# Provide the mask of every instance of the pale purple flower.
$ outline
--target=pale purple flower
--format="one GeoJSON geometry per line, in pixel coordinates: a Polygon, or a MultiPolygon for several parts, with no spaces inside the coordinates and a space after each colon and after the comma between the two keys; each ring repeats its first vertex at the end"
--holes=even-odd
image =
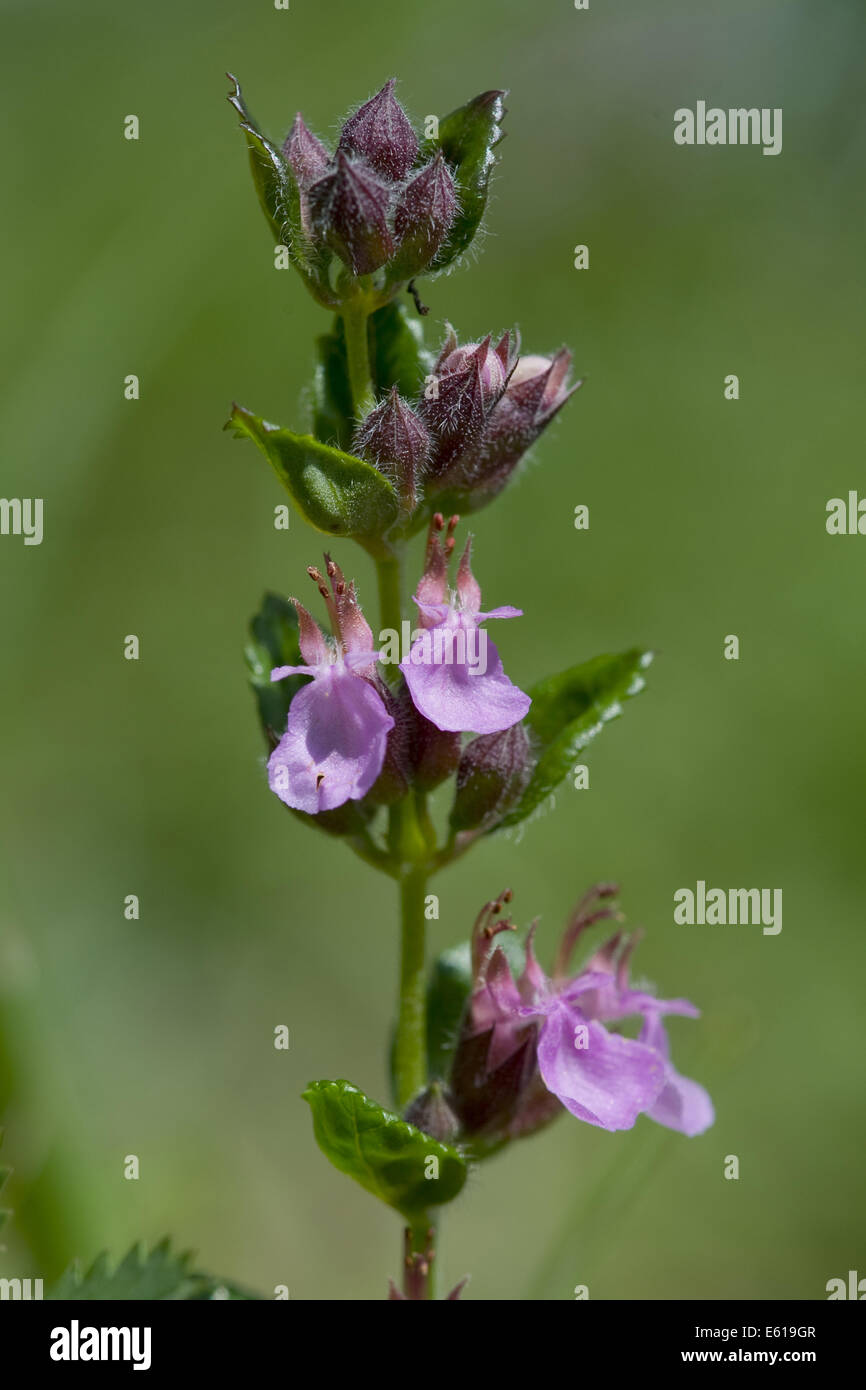
{"type": "Polygon", "coordinates": [[[466,1130],[497,1141],[528,1132],[549,1120],[559,1104],[582,1120],[608,1130],[631,1129],[640,1113],[689,1136],[704,1132],[714,1121],[713,1105],[703,1086],[678,1074],[671,1064],[663,1015],[698,1016],[698,1010],[685,999],[665,1001],[628,986],[627,966],[634,939],[624,940],[621,931],[575,975],[567,974],[567,963],[577,937],[590,923],[615,915],[610,907],[597,905],[613,895],[613,885],[602,885],[583,900],[564,936],[553,977],[549,977],[535,959],[532,928],[526,943],[524,968],[516,980],[503,949],[492,944],[496,933],[512,928],[511,922],[495,920],[509,894],[484,909],[473,932],[474,988],[461,1031],[452,1076],[451,1103],[466,1130]],[[637,1041],[609,1029],[631,1015],[644,1020],[637,1041]]]}
{"type": "Polygon", "coordinates": [[[669,1002],[666,1006],[654,1008],[648,1006],[644,1012],[644,1021],[639,1040],[653,1048],[665,1060],[665,1083],[657,1099],[648,1111],[649,1117],[664,1126],[681,1132],[690,1137],[702,1133],[715,1122],[714,1108],[708,1092],[697,1082],[678,1073],[670,1062],[668,1036],[660,1015],[666,1012],[698,1017],[700,1012],[685,1000],[669,1002]],[[673,1008],[673,1002],[678,1003],[681,1007],[673,1008]]]}
{"type": "Polygon", "coordinates": [[[578,1118],[611,1131],[632,1128],[639,1114],[651,1109],[664,1085],[665,1071],[662,1059],[652,1047],[611,1032],[583,1006],[585,997],[607,982],[602,972],[585,972],[562,986],[548,979],[534,957],[531,934],[526,949],[526,966],[516,985],[509,972],[506,979],[500,963],[488,974],[488,986],[500,1017],[511,1015],[516,1023],[538,1020],[537,1063],[543,1084],[565,1108],[578,1118]]]}
{"type": "Polygon", "coordinates": [[[447,590],[447,562],[435,530],[442,525],[438,513],[428,541],[427,563],[415,595],[421,631],[401,667],[413,702],[421,714],[441,730],[491,734],[511,727],[526,715],[532,700],[506,677],[499,653],[480,626],[489,619],[521,616],[521,610],[507,606],[485,611],[481,610],[481,590],[470,569],[470,540],[459,563],[455,593],[449,597],[447,590]]]}
{"type": "MultiPolygon", "coordinates": [[[[700,1017],[700,1011],[687,999],[663,1000],[644,990],[629,988],[628,975],[630,957],[639,937],[635,934],[625,939],[618,932],[588,964],[588,973],[602,973],[603,984],[583,1001],[592,1015],[611,1023],[637,1015],[643,1020],[638,1040],[655,1051],[664,1064],[664,1082],[658,1097],[647,1113],[656,1122],[690,1136],[700,1134],[715,1122],[714,1107],[707,1091],[698,1083],[679,1074],[671,1063],[669,1041],[663,1020],[665,1016],[700,1017]]],[[[579,922],[576,931],[572,928],[571,945],[582,927],[579,922]]]]}
{"type": "Polygon", "coordinates": [[[269,786],[288,806],[312,814],[336,808],[349,800],[359,800],[369,791],[380,774],[386,754],[387,736],[395,724],[372,680],[379,654],[373,650],[373,636],[356,600],[354,584],[347,585],[338,567],[326,557],[328,574],[333,586],[332,595],[316,569],[309,570],[327,603],[336,642],[331,648],[317,623],[297,600],[291,599],[298,613],[300,650],[306,664],[278,667],[271,672],[272,681],[299,674],[313,677],[296,694],[289,708],[286,731],[268,761],[269,786]]]}

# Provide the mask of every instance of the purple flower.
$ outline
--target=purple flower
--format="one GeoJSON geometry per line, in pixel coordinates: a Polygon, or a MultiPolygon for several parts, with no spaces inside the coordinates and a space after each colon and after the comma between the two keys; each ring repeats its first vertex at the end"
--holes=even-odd
{"type": "MultiPolygon", "coordinates": [[[[594,1015],[612,1023],[637,1015],[643,1019],[638,1041],[655,1050],[663,1063],[664,1079],[659,1095],[647,1112],[656,1122],[692,1137],[712,1126],[715,1117],[712,1102],[706,1090],[698,1083],[679,1074],[671,1064],[669,1042],[663,1019],[666,1014],[697,1018],[701,1012],[686,999],[662,1000],[645,990],[636,990],[629,987],[628,974],[630,958],[639,938],[635,932],[629,938],[618,932],[588,963],[587,973],[602,973],[603,982],[593,993],[584,996],[585,1007],[594,1015]]],[[[562,941],[564,950],[569,952],[587,920],[580,909],[562,941]]]]}
{"type": "Polygon", "coordinates": [[[625,939],[620,931],[575,975],[567,975],[567,960],[580,933],[590,924],[615,914],[604,902],[616,889],[604,884],[585,897],[564,935],[553,977],[548,977],[535,959],[532,928],[529,933],[522,973],[515,979],[503,949],[492,944],[496,934],[513,926],[509,921],[494,921],[510,894],[489,905],[478,919],[473,936],[474,985],[453,1064],[451,1103],[465,1128],[499,1140],[531,1131],[551,1118],[550,1105],[545,1106],[539,1082],[549,1097],[578,1118],[607,1130],[631,1129],[640,1113],[688,1135],[700,1134],[714,1122],[713,1106],[704,1088],[674,1071],[662,1019],[667,1013],[696,1017],[699,1011],[686,1000],[663,1001],[628,986],[627,965],[636,938],[625,939]],[[644,1019],[637,1041],[609,1029],[631,1015],[644,1019]]]}
{"type": "Polygon", "coordinates": [[[699,1011],[684,1001],[669,1001],[665,1007],[647,1007],[644,1012],[644,1023],[640,1035],[640,1041],[655,1049],[665,1060],[665,1083],[657,1099],[648,1112],[651,1119],[664,1126],[692,1136],[702,1133],[714,1123],[714,1109],[708,1093],[700,1084],[679,1074],[670,1062],[668,1038],[661,1016],[665,1012],[697,1017],[699,1011]],[[680,1007],[673,1007],[676,1002],[680,1007]]]}
{"type": "MultiPolygon", "coordinates": [[[[521,617],[521,610],[510,607],[481,611],[481,590],[471,571],[469,539],[459,565],[455,595],[447,599],[447,560],[437,533],[443,523],[438,513],[431,527],[425,570],[414,596],[419,610],[421,631],[401,666],[414,706],[441,731],[473,731],[479,734],[494,733],[508,728],[523,719],[532,701],[505,676],[499,652],[479,625],[491,618],[521,617]]],[[[449,525],[449,542],[454,525],[449,525]]]]}
{"type": "Polygon", "coordinates": [[[584,1004],[584,998],[606,982],[604,974],[587,971],[563,985],[549,980],[534,958],[531,936],[527,944],[526,966],[517,983],[497,965],[488,982],[498,1013],[519,1020],[538,1019],[537,1064],[544,1086],[575,1117],[608,1130],[631,1129],[640,1113],[649,1110],[660,1094],[665,1077],[661,1058],[651,1047],[608,1031],[584,1004]]]}
{"type": "Polygon", "coordinates": [[[373,650],[373,636],[356,600],[354,583],[347,585],[339,568],[326,555],[327,573],[332,582],[333,594],[316,568],[308,570],[326,601],[336,642],[331,648],[314,619],[296,599],[291,600],[298,613],[300,650],[306,664],[273,669],[272,681],[299,674],[313,677],[296,694],[289,708],[286,731],[268,761],[269,786],[289,807],[315,814],[364,797],[379,776],[385,759],[388,733],[395,724],[373,682],[378,653],[373,650]]]}

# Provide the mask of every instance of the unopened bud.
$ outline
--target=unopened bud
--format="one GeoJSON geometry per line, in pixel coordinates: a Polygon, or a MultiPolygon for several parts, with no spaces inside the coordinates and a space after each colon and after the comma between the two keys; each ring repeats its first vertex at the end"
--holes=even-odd
{"type": "Polygon", "coordinates": [[[415,509],[430,450],[429,434],[422,420],[400,396],[396,384],[387,398],[369,412],[357,431],[352,444],[353,452],[376,466],[393,484],[407,513],[415,509]]]}
{"type": "Polygon", "coordinates": [[[431,476],[440,480],[464,455],[477,453],[482,448],[487,418],[501,397],[507,380],[506,368],[498,349],[493,350],[489,336],[477,344],[459,347],[451,331],[433,371],[437,381],[437,395],[422,402],[424,417],[435,436],[430,468],[431,476]]]}
{"type": "Polygon", "coordinates": [[[551,358],[533,355],[520,359],[501,398],[488,418],[483,445],[475,475],[476,483],[490,501],[505,486],[523,455],[582,383],[569,386],[567,381],[572,355],[563,348],[551,358]]]}
{"type": "Polygon", "coordinates": [[[426,269],[432,262],[454,220],[457,205],[453,179],[441,151],[433,161],[424,168],[406,186],[397,203],[394,220],[395,238],[398,244],[398,252],[391,269],[393,279],[408,279],[426,269]]]}
{"type": "Polygon", "coordinates": [[[460,1127],[457,1118],[447,1101],[442,1083],[434,1081],[427,1089],[413,1100],[405,1111],[404,1119],[441,1143],[450,1143],[457,1136],[460,1127]]]}
{"type": "Polygon", "coordinates": [[[455,800],[451,813],[451,825],[455,831],[493,828],[518,801],[528,782],[532,763],[528,738],[522,722],[500,732],[480,736],[469,742],[463,752],[458,768],[455,800]]]}
{"type": "Polygon", "coordinates": [[[303,192],[327,173],[330,162],[330,157],[326,148],[307,127],[300,113],[298,113],[283,148],[283,155],[291,168],[299,188],[303,192]]]}
{"type": "Polygon", "coordinates": [[[499,399],[505,387],[506,379],[506,370],[499,352],[492,347],[492,339],[490,334],[480,343],[456,347],[447,353],[439,368],[440,374],[444,376],[459,372],[475,361],[478,366],[479,380],[486,409],[491,409],[499,399]]]}
{"type": "Polygon", "coordinates": [[[417,158],[418,146],[414,131],[402,107],[394,96],[395,79],[391,78],[377,94],[361,106],[345,123],[342,129],[339,142],[339,149],[361,156],[378,173],[391,180],[402,180],[417,158]]]}
{"type": "Polygon", "coordinates": [[[318,233],[356,275],[370,274],[386,262],[393,253],[393,242],[388,223],[390,191],[371,169],[361,162],[351,160],[338,149],[335,170],[311,185],[308,195],[311,219],[318,233]]]}

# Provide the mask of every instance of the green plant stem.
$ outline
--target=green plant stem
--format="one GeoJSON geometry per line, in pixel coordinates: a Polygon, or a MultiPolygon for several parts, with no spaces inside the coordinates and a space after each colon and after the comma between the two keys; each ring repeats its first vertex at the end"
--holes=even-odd
{"type": "Polygon", "coordinates": [[[379,592],[380,620],[382,629],[390,628],[400,635],[402,614],[403,560],[403,548],[401,544],[392,556],[378,560],[377,569],[379,592]]]}
{"type": "Polygon", "coordinates": [[[435,1225],[426,1220],[407,1228],[404,1234],[404,1271],[403,1288],[407,1298],[414,1301],[431,1300],[435,1297],[435,1244],[436,1230],[435,1225]]]}
{"type": "Polygon", "coordinates": [[[403,875],[400,885],[401,926],[401,950],[398,1016],[394,1055],[395,1084],[398,1107],[402,1110],[426,1084],[425,907],[427,872],[425,866],[415,866],[403,875]]]}
{"type": "MultiPolygon", "coordinates": [[[[401,1112],[427,1084],[426,994],[426,924],[425,911],[430,858],[435,849],[435,835],[425,799],[410,792],[389,809],[388,846],[395,876],[399,879],[401,936],[398,1008],[394,1047],[394,1078],[396,1101],[401,1112]]],[[[400,544],[392,556],[377,560],[381,628],[401,633],[404,544],[400,544]]],[[[406,1269],[406,1292],[419,1287],[420,1268],[424,1271],[420,1281],[421,1297],[433,1298],[433,1250],[420,1266],[406,1269]]],[[[421,1257],[421,1232],[411,1232],[403,1258],[421,1257]]]]}
{"type": "Polygon", "coordinates": [[[375,402],[371,378],[367,327],[368,307],[364,300],[357,298],[344,304],[341,310],[346,348],[350,391],[354,414],[359,420],[371,409],[375,402]]]}

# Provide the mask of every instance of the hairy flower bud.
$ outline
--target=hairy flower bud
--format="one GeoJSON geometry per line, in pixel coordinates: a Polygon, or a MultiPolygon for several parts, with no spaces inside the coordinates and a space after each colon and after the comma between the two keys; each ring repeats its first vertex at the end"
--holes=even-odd
{"type": "Polygon", "coordinates": [[[415,161],[418,151],[417,138],[404,110],[393,94],[396,80],[391,78],[377,94],[361,106],[343,125],[339,142],[339,149],[362,157],[373,170],[391,180],[398,181],[403,179],[415,161]]]}
{"type": "Polygon", "coordinates": [[[435,1081],[412,1101],[406,1111],[404,1117],[407,1121],[439,1141],[445,1143],[451,1143],[456,1137],[459,1130],[459,1123],[447,1100],[441,1082],[435,1081]]]}
{"type": "Polygon", "coordinates": [[[490,410],[500,398],[505,387],[506,377],[506,367],[499,352],[491,347],[492,336],[488,335],[481,343],[450,347],[450,339],[440,358],[435,374],[444,377],[460,372],[477,362],[478,377],[485,409],[490,410]]]}
{"type": "Polygon", "coordinates": [[[356,276],[370,274],[384,264],[393,253],[393,241],[388,222],[390,189],[363,161],[350,159],[338,149],[335,169],[311,185],[308,192],[310,215],[314,230],[340,257],[356,276]]]}
{"type": "Polygon", "coordinates": [[[522,457],[582,382],[569,386],[567,380],[572,358],[567,349],[562,349],[551,358],[535,355],[520,358],[504,393],[488,418],[483,446],[474,480],[490,500],[505,486],[522,457]]]}
{"type": "Polygon", "coordinates": [[[455,831],[492,828],[516,804],[527,784],[531,770],[531,758],[528,738],[523,723],[518,723],[500,732],[476,737],[464,749],[458,768],[455,800],[451,814],[451,825],[455,831]]]}
{"type": "Polygon", "coordinates": [[[435,439],[431,461],[431,472],[434,477],[441,475],[452,461],[460,456],[467,446],[478,445],[482,439],[486,413],[481,363],[473,353],[457,360],[457,353],[452,353],[450,357],[437,363],[433,375],[433,391],[425,395],[421,409],[435,439]]]}
{"type": "Polygon", "coordinates": [[[430,467],[430,476],[444,483],[466,455],[474,456],[482,449],[487,419],[503,395],[512,364],[509,359],[508,334],[494,350],[490,334],[481,343],[458,346],[456,336],[451,329],[433,370],[433,389],[426,393],[420,408],[434,436],[430,467]]]}
{"type": "Polygon", "coordinates": [[[393,484],[406,511],[411,512],[416,507],[430,449],[429,433],[419,416],[399,395],[395,384],[387,398],[369,412],[355,434],[352,447],[355,454],[374,464],[393,484]]]}
{"type": "Polygon", "coordinates": [[[330,156],[326,148],[308,129],[299,111],[296,116],[290,132],[283,146],[283,155],[290,166],[300,190],[305,193],[310,186],[326,174],[330,164],[330,156]]]}
{"type": "Polygon", "coordinates": [[[431,163],[424,167],[406,186],[397,202],[394,219],[394,231],[399,250],[391,267],[392,279],[408,279],[424,270],[431,264],[454,220],[457,204],[453,179],[441,151],[431,163]]]}
{"type": "MultiPolygon", "coordinates": [[[[486,389],[489,403],[480,431],[470,429],[464,433],[465,445],[461,450],[449,430],[447,421],[431,454],[429,492],[441,495],[441,506],[471,513],[491,501],[506,487],[525,453],[582,382],[567,384],[572,355],[563,348],[551,358],[534,355],[516,359],[519,343],[516,333],[512,343],[507,335],[497,346],[492,360],[499,363],[502,374],[502,390],[496,391],[500,373],[494,365],[486,389]]],[[[449,382],[448,370],[453,366],[458,377],[469,348],[447,350],[448,344],[440,357],[441,370],[447,374],[440,381],[449,382]]]]}

